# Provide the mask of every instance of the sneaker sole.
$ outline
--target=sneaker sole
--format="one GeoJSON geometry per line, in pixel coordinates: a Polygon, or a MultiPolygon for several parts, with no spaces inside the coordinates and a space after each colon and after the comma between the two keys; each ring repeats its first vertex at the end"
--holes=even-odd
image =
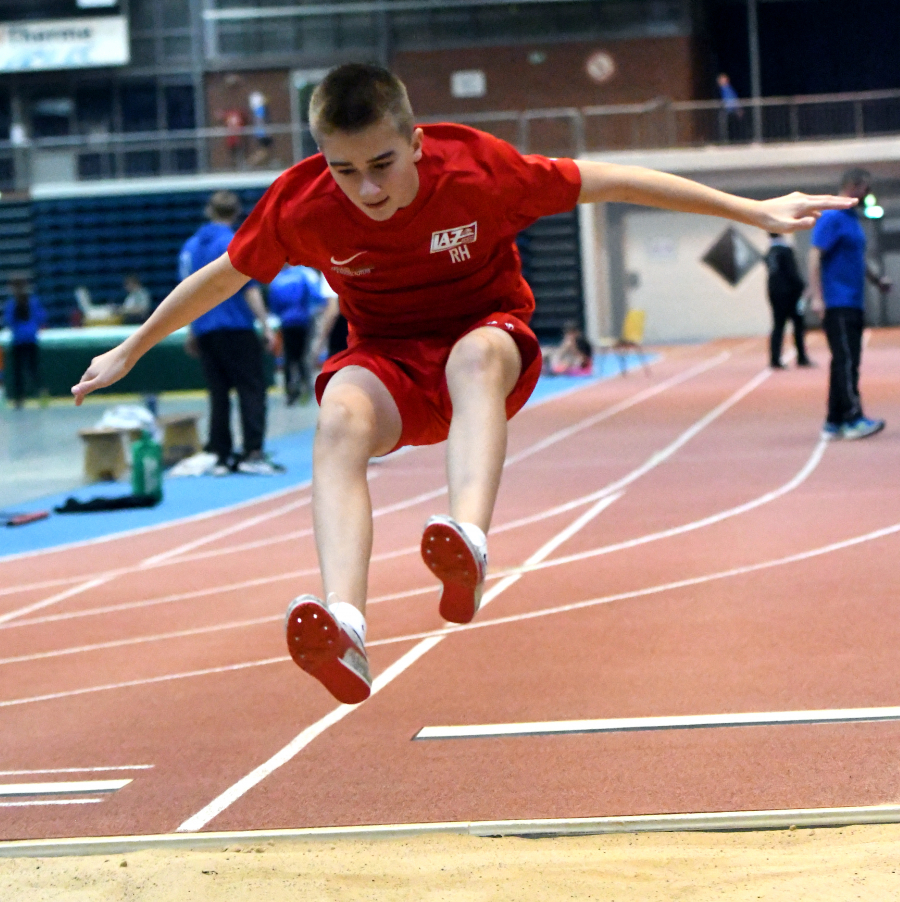
{"type": "Polygon", "coordinates": [[[450,622],[462,624],[470,623],[478,609],[483,581],[478,563],[464,538],[449,524],[439,522],[429,524],[423,533],[421,551],[424,562],[435,576],[443,583],[443,590],[438,611],[444,619],[450,622]]]}
{"type": "Polygon", "coordinates": [[[360,675],[359,670],[368,670],[365,657],[350,640],[332,615],[322,603],[311,599],[297,599],[288,609],[286,620],[287,643],[291,657],[298,666],[321,682],[335,698],[346,704],[357,704],[367,699],[371,693],[371,684],[360,675]],[[347,657],[357,665],[358,671],[344,662],[347,657]]]}
{"type": "Polygon", "coordinates": [[[853,434],[855,433],[842,434],[841,439],[850,441],[865,439],[881,432],[885,428],[885,424],[881,423],[875,428],[864,432],[853,434]]]}

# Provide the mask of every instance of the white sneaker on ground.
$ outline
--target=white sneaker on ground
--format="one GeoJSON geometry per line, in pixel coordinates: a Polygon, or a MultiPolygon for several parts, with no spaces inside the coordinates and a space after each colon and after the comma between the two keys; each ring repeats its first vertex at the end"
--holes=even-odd
{"type": "Polygon", "coordinates": [[[285,467],[275,463],[266,456],[262,455],[252,454],[239,461],[236,468],[238,472],[253,475],[271,476],[285,472],[285,467]]]}
{"type": "Polygon", "coordinates": [[[473,541],[460,524],[448,516],[438,515],[430,518],[427,522],[422,536],[421,551],[424,562],[444,585],[438,610],[444,619],[456,623],[468,623],[473,619],[480,606],[487,567],[487,546],[480,547],[473,541]]]}
{"type": "Polygon", "coordinates": [[[363,642],[354,632],[344,627],[333,615],[326,604],[313,595],[302,595],[289,604],[286,617],[286,632],[288,648],[292,658],[298,666],[321,682],[335,698],[345,704],[357,704],[370,697],[372,681],[363,642]]]}

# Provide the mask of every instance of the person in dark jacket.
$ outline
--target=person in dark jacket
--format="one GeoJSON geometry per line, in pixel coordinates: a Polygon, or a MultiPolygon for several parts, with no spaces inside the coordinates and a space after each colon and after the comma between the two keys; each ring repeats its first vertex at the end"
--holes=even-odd
{"type": "Polygon", "coordinates": [[[10,283],[10,297],[5,306],[4,323],[11,333],[9,349],[11,366],[6,369],[8,383],[7,387],[8,397],[13,401],[16,408],[22,408],[26,395],[26,372],[30,380],[34,393],[39,394],[42,388],[40,375],[38,333],[46,321],[46,314],[37,296],[30,292],[27,279],[15,277],[10,283]]]}
{"type": "Polygon", "coordinates": [[[770,245],[765,258],[768,274],[768,297],[773,316],[773,327],[770,339],[770,366],[775,369],[782,369],[781,354],[784,330],[789,318],[793,324],[794,337],[797,353],[797,365],[803,367],[812,366],[805,349],[805,327],[800,305],[805,286],[799,272],[793,249],[782,235],[770,233],[770,245]]]}
{"type": "MultiPolygon", "coordinates": [[[[250,283],[240,291],[197,318],[191,325],[191,331],[208,386],[210,401],[209,439],[205,449],[219,458],[214,472],[223,475],[234,470],[261,475],[271,475],[278,470],[262,451],[266,426],[266,385],[262,347],[254,327],[254,319],[260,321],[268,346],[273,347],[274,336],[267,323],[267,312],[258,284],[250,283]],[[243,453],[235,456],[230,425],[230,389],[237,391],[241,418],[243,453]]],[[[240,214],[240,201],[232,191],[218,191],[212,195],[206,209],[208,220],[184,245],[179,258],[180,278],[185,279],[222,255],[226,250],[234,234],[234,224],[240,214]]]]}

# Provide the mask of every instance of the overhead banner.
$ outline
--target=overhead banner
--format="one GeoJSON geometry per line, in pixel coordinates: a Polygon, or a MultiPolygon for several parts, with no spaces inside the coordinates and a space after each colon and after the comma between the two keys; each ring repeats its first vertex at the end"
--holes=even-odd
{"type": "Polygon", "coordinates": [[[122,65],[129,62],[129,40],[127,19],[122,15],[92,18],[63,19],[44,21],[0,24],[0,72],[36,71],[122,65]]]}

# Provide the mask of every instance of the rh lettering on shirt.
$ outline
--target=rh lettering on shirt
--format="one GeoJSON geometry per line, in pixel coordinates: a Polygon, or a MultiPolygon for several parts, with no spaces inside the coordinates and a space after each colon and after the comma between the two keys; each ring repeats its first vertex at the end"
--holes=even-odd
{"type": "Polygon", "coordinates": [[[477,220],[467,225],[433,232],[431,238],[430,254],[449,250],[451,261],[455,263],[471,258],[470,250],[464,246],[473,243],[477,240],[477,220]]]}

